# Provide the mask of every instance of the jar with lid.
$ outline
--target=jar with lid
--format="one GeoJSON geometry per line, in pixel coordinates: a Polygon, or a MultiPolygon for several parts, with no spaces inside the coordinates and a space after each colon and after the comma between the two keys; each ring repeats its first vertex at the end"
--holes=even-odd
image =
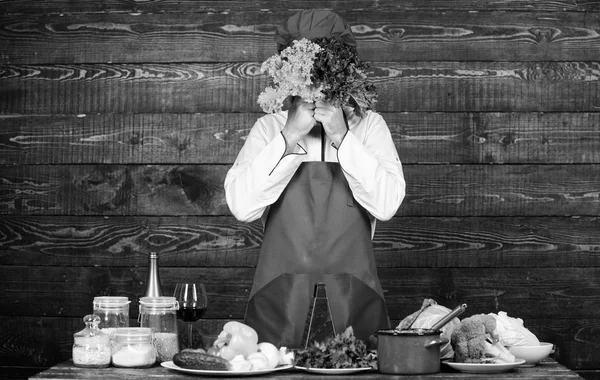
{"type": "Polygon", "coordinates": [[[152,329],[154,336],[154,341],[157,351],[157,361],[160,362],[172,360],[173,356],[179,352],[177,320],[177,311],[179,307],[175,297],[163,296],[157,297],[144,297],[140,298],[140,305],[139,322],[141,327],[146,327],[152,329]]]}
{"type": "Polygon", "coordinates": [[[151,367],[156,361],[156,350],[153,341],[153,334],[151,328],[133,327],[116,328],[112,335],[112,363],[114,367],[137,368],[144,368],[151,367]]]}
{"type": "Polygon", "coordinates": [[[91,314],[86,316],[82,319],[86,326],[84,329],[74,334],[74,342],[72,350],[72,357],[74,365],[78,367],[91,368],[104,368],[109,366],[111,361],[111,357],[110,336],[99,329],[100,318],[96,315],[91,314]]]}
{"type": "Polygon", "coordinates": [[[108,333],[112,333],[115,328],[125,327],[129,327],[129,304],[130,302],[127,297],[111,296],[102,296],[100,297],[95,297],[93,303],[93,313],[101,318],[101,322],[100,320],[99,328],[108,333]]]}

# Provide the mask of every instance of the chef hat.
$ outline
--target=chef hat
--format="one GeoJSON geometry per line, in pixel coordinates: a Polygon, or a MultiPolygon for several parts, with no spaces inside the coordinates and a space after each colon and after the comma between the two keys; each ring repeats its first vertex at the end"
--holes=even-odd
{"type": "Polygon", "coordinates": [[[333,37],[350,46],[356,47],[356,41],[349,25],[340,16],[333,12],[328,10],[316,10],[313,9],[301,11],[293,15],[282,25],[277,28],[275,37],[278,47],[278,52],[291,45],[294,40],[298,40],[305,38],[310,40],[323,37],[333,37]]]}

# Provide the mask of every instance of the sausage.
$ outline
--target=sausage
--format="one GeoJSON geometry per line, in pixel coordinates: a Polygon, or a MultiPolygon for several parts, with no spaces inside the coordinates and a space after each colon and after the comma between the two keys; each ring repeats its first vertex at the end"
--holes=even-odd
{"type": "Polygon", "coordinates": [[[226,359],[216,356],[208,354],[202,349],[185,349],[174,355],[173,360],[174,364],[180,367],[189,369],[226,371],[230,369],[230,364],[226,359]]]}

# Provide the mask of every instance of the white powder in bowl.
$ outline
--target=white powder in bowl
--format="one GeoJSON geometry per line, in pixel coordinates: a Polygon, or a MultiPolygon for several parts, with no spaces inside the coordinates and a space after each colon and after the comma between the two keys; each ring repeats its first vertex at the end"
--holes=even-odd
{"type": "Polygon", "coordinates": [[[114,366],[121,367],[148,367],[153,365],[156,360],[156,353],[153,346],[146,344],[131,344],[120,347],[116,349],[112,356],[112,362],[114,366]]]}

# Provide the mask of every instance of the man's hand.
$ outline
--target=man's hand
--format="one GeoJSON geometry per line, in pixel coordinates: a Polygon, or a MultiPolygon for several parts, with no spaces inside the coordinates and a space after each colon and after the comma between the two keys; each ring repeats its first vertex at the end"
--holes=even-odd
{"type": "Polygon", "coordinates": [[[337,108],[323,101],[316,102],[316,107],[314,111],[314,119],[322,124],[326,134],[330,137],[336,147],[339,147],[347,131],[347,127],[343,115],[343,108],[337,108]]]}
{"type": "Polygon", "coordinates": [[[288,150],[293,148],[317,123],[314,117],[315,104],[306,102],[300,97],[296,97],[293,101],[288,113],[288,117],[286,123],[282,132],[286,140],[288,150]]]}

